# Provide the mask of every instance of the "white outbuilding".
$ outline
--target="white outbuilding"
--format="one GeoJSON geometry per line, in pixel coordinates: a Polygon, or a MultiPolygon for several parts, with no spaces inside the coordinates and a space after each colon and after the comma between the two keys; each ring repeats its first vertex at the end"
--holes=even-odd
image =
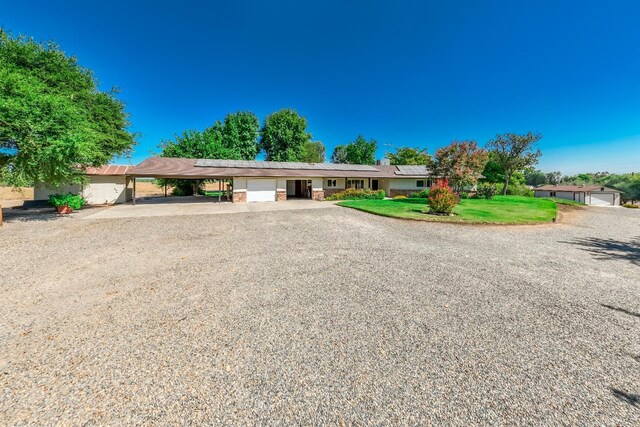
{"type": "Polygon", "coordinates": [[[132,188],[130,188],[130,178],[127,174],[132,166],[120,165],[106,165],[99,168],[89,168],[86,170],[87,180],[83,185],[79,184],[71,184],[62,186],[57,188],[48,186],[41,183],[36,184],[34,188],[34,200],[48,200],[49,196],[56,193],[67,193],[80,194],[86,199],[88,204],[94,205],[124,203],[132,199],[132,188]]]}
{"type": "Polygon", "coordinates": [[[562,199],[571,200],[593,206],[621,206],[621,192],[617,190],[597,185],[544,185],[534,189],[535,197],[554,197],[562,199]]]}

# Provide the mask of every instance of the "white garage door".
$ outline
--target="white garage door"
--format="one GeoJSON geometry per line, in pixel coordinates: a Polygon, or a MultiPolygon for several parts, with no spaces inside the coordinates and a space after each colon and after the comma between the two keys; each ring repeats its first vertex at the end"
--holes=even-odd
{"type": "Polygon", "coordinates": [[[274,202],[276,199],[276,179],[249,179],[247,182],[247,202],[252,202],[269,201],[274,202]]]}
{"type": "Polygon", "coordinates": [[[596,206],[609,206],[613,205],[613,194],[600,194],[592,193],[591,196],[591,205],[596,206]]]}

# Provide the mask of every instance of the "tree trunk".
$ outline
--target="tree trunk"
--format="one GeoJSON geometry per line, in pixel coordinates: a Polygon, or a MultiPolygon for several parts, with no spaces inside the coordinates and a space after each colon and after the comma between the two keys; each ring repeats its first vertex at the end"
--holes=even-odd
{"type": "Polygon", "coordinates": [[[507,195],[507,190],[510,178],[510,176],[509,175],[505,175],[505,180],[502,191],[502,195],[507,195]]]}

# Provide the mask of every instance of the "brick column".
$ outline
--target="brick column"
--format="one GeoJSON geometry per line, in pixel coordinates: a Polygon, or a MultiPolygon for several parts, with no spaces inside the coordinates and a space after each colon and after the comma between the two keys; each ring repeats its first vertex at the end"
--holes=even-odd
{"type": "Polygon", "coordinates": [[[282,191],[278,190],[277,193],[276,201],[280,202],[281,201],[285,201],[287,200],[287,196],[286,191],[282,191]]]}
{"type": "Polygon", "coordinates": [[[323,201],[324,199],[324,190],[313,190],[312,193],[312,199],[318,201],[323,201]]]}
{"type": "Polygon", "coordinates": [[[246,192],[233,192],[232,195],[232,202],[235,203],[239,203],[246,202],[246,192]]]}

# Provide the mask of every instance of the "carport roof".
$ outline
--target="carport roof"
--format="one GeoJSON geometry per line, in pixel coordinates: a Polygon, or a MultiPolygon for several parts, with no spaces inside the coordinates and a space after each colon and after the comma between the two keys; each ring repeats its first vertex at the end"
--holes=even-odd
{"type": "MultiPolygon", "coordinates": [[[[132,176],[164,178],[199,179],[241,177],[295,177],[366,178],[411,178],[412,176],[402,174],[397,166],[340,165],[320,163],[259,162],[176,158],[156,157],[151,157],[131,169],[128,174],[132,176]]],[[[423,178],[427,176],[427,168],[421,167],[425,174],[417,174],[412,177],[423,178]]]]}

